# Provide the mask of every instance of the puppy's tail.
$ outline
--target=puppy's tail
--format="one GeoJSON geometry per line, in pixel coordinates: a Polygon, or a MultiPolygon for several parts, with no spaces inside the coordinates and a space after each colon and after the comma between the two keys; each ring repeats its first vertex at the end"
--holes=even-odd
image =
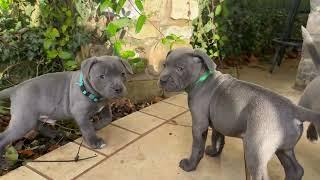
{"type": "Polygon", "coordinates": [[[312,60],[315,65],[316,68],[319,73],[320,71],[320,49],[318,49],[315,43],[307,29],[302,26],[301,28],[302,32],[303,40],[306,46],[307,50],[308,50],[312,60]]]}
{"type": "Polygon", "coordinates": [[[9,98],[12,92],[15,88],[16,87],[12,87],[5,89],[1,91],[0,92],[0,99],[4,99],[9,98]]]}
{"type": "Polygon", "coordinates": [[[297,106],[297,115],[296,113],[297,119],[298,119],[302,122],[303,122],[307,121],[312,123],[309,127],[307,131],[307,137],[310,141],[314,141],[318,140],[318,135],[317,130],[319,133],[320,127],[320,113],[318,113],[300,106],[297,106]]]}

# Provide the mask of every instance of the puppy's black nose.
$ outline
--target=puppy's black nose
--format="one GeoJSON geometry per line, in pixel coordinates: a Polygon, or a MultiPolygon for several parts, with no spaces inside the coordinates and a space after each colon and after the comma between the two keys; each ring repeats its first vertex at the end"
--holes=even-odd
{"type": "Polygon", "coordinates": [[[160,79],[160,84],[165,84],[166,82],[166,80],[164,80],[160,79]]]}
{"type": "Polygon", "coordinates": [[[166,76],[162,76],[161,78],[160,76],[160,84],[166,84],[166,83],[168,79],[166,76]]]}
{"type": "Polygon", "coordinates": [[[123,89],[122,87],[116,87],[115,86],[114,91],[119,94],[122,93],[123,89]]]}

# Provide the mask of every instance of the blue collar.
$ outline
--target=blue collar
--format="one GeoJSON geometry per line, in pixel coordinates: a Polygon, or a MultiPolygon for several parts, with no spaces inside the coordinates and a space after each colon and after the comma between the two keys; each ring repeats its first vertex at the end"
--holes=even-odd
{"type": "Polygon", "coordinates": [[[103,98],[99,96],[89,92],[90,91],[86,90],[84,83],[84,79],[83,74],[84,73],[80,72],[79,80],[78,84],[83,95],[87,96],[91,101],[96,102],[100,101],[103,98]]]}

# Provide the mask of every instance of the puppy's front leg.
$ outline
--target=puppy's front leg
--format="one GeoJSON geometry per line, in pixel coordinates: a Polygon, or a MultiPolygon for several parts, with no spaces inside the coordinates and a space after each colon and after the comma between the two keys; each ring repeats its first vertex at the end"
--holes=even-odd
{"type": "Polygon", "coordinates": [[[82,135],[87,144],[92,148],[96,149],[100,149],[104,147],[106,145],[103,139],[99,137],[95,134],[95,130],[93,125],[90,121],[88,116],[83,116],[79,115],[75,117],[75,121],[76,120],[79,127],[82,135]]]}
{"type": "Polygon", "coordinates": [[[111,123],[112,121],[112,116],[111,109],[109,105],[107,105],[103,107],[101,111],[100,111],[98,115],[99,119],[99,120],[94,123],[94,126],[95,130],[99,130],[105,127],[111,123]]]}
{"type": "Polygon", "coordinates": [[[191,155],[189,159],[184,159],[180,161],[180,165],[179,165],[183,170],[188,172],[196,169],[197,166],[204,154],[205,146],[206,139],[207,137],[209,122],[207,118],[205,117],[197,117],[192,114],[192,134],[193,138],[192,147],[192,151],[191,155]]]}

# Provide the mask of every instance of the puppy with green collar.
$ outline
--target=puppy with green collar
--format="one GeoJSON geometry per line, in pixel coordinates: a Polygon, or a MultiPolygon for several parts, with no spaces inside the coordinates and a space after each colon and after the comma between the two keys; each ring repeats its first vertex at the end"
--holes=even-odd
{"type": "Polygon", "coordinates": [[[160,75],[160,84],[166,91],[187,91],[188,95],[188,104],[192,117],[192,135],[193,139],[191,153],[189,157],[181,160],[179,166],[186,171],[194,171],[205,153],[210,156],[214,156],[219,155],[222,151],[224,140],[224,136],[229,136],[243,139],[245,158],[249,173],[255,180],[269,180],[267,165],[272,156],[276,154],[284,168],[287,180],[301,180],[304,172],[304,170],[295,158],[294,148],[301,136],[303,131],[303,121],[311,121],[316,127],[320,127],[320,113],[313,112],[302,107],[294,105],[290,100],[267,89],[252,83],[239,80],[227,74],[223,74],[216,70],[216,66],[207,54],[199,50],[195,50],[187,48],[179,48],[169,52],[166,59],[163,70],[160,75]],[[205,149],[205,144],[209,126],[212,127],[212,144],[205,149]]]}

